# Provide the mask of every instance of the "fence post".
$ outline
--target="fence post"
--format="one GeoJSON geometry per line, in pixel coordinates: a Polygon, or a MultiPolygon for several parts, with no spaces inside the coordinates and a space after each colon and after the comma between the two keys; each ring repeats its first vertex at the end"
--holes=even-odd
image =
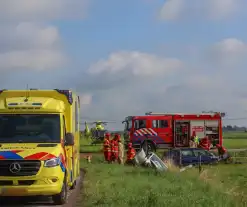
{"type": "Polygon", "coordinates": [[[200,174],[202,170],[201,161],[201,153],[199,156],[199,174],[200,174]]]}

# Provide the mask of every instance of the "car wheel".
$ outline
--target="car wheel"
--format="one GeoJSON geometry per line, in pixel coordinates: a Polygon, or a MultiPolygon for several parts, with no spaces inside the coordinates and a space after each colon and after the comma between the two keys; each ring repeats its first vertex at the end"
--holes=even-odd
{"type": "Polygon", "coordinates": [[[64,179],[63,185],[60,193],[52,196],[53,201],[55,205],[62,205],[67,203],[68,197],[68,187],[66,181],[66,179],[64,179]]]}

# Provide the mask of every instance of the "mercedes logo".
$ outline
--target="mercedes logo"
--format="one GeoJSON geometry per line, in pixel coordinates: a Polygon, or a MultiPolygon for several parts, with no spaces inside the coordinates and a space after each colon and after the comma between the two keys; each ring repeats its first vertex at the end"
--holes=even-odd
{"type": "Polygon", "coordinates": [[[10,172],[12,172],[14,174],[20,172],[21,168],[20,164],[16,162],[14,163],[12,163],[9,168],[10,172]]]}

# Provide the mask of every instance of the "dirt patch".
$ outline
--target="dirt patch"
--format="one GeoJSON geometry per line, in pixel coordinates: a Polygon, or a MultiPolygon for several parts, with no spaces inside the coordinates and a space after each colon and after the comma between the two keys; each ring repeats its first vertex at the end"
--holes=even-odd
{"type": "Polygon", "coordinates": [[[79,192],[77,194],[77,198],[75,198],[73,205],[74,207],[78,206],[82,207],[84,206],[83,202],[84,204],[83,200],[84,202],[84,181],[83,183],[84,179],[85,175],[87,172],[86,170],[81,168],[81,176],[83,179],[81,179],[79,192]]]}
{"type": "Polygon", "coordinates": [[[74,188],[74,192],[70,195],[69,200],[67,204],[63,205],[63,207],[70,207],[74,206],[72,207],[76,206],[78,199],[79,196],[80,198],[80,193],[83,189],[83,181],[85,173],[85,170],[83,169],[80,170],[81,174],[80,178],[77,182],[77,185],[75,190],[74,188]]]}

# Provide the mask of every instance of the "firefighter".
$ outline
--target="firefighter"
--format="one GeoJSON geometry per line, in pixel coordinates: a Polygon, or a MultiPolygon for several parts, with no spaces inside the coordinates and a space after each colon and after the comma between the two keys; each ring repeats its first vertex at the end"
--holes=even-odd
{"type": "Polygon", "coordinates": [[[217,147],[218,151],[219,158],[225,161],[228,161],[226,160],[230,159],[230,157],[226,149],[227,148],[225,148],[222,146],[218,144],[216,144],[216,149],[217,147]]]}
{"type": "Polygon", "coordinates": [[[128,146],[127,157],[126,164],[129,165],[135,165],[134,158],[136,154],[136,152],[132,145],[132,143],[129,143],[128,146]]]}
{"type": "Polygon", "coordinates": [[[194,140],[196,147],[198,147],[200,142],[199,138],[194,131],[193,134],[194,140]]]}
{"type": "Polygon", "coordinates": [[[107,133],[106,132],[105,137],[103,144],[104,149],[103,147],[104,154],[105,160],[105,161],[110,162],[111,160],[111,146],[110,139],[110,135],[111,134],[107,133]]]}
{"type": "Polygon", "coordinates": [[[124,158],[124,147],[121,141],[121,136],[118,134],[114,135],[117,136],[118,144],[118,151],[119,149],[118,158],[118,162],[119,164],[123,164],[124,160],[123,162],[124,158]]]}
{"type": "Polygon", "coordinates": [[[111,162],[116,162],[118,159],[118,138],[115,136],[111,141],[111,162]]]}
{"type": "Polygon", "coordinates": [[[211,143],[208,137],[207,136],[205,137],[204,138],[200,140],[199,147],[204,149],[208,151],[210,150],[211,143]]]}

